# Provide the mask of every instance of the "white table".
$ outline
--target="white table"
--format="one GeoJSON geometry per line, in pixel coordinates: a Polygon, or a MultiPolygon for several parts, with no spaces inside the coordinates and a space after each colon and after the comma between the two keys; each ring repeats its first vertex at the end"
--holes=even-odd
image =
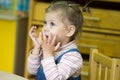
{"type": "Polygon", "coordinates": [[[19,76],[15,74],[10,73],[2,71],[0,71],[0,80],[29,80],[21,76],[19,76]]]}

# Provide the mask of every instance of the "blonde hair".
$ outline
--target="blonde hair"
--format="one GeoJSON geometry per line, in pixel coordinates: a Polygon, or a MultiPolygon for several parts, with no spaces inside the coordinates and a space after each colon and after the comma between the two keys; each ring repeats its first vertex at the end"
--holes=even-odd
{"type": "Polygon", "coordinates": [[[70,24],[75,26],[76,28],[75,34],[71,37],[76,38],[74,37],[78,34],[77,33],[82,31],[83,18],[82,13],[79,7],[81,6],[73,2],[69,1],[55,1],[57,2],[52,2],[50,6],[46,9],[46,13],[53,11],[56,11],[61,10],[63,17],[63,18],[67,18],[67,19],[70,23],[70,24]]]}

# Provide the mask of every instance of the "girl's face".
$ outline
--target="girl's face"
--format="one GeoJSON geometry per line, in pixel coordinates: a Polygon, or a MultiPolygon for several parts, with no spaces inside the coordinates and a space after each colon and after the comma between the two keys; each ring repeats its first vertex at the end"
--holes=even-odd
{"type": "Polygon", "coordinates": [[[53,38],[54,35],[57,35],[56,39],[56,43],[60,42],[62,46],[63,45],[65,44],[69,41],[67,36],[66,35],[68,31],[68,29],[67,25],[63,24],[65,23],[64,20],[63,21],[61,17],[63,17],[59,11],[58,12],[56,11],[57,12],[51,11],[53,12],[49,12],[45,14],[45,17],[44,24],[42,32],[47,36],[45,37],[49,37],[48,34],[51,34],[53,38]]]}

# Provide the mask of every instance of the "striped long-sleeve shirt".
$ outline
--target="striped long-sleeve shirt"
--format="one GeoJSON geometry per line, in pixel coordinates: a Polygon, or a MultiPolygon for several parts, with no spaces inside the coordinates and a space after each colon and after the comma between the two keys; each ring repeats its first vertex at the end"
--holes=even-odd
{"type": "Polygon", "coordinates": [[[36,75],[38,69],[41,63],[42,65],[44,70],[45,76],[47,80],[65,80],[69,78],[71,76],[78,76],[80,74],[80,70],[82,67],[83,60],[80,53],[76,52],[78,51],[72,52],[68,52],[66,55],[65,53],[61,59],[60,63],[56,64],[55,63],[55,59],[65,52],[71,49],[76,48],[77,48],[77,47],[74,41],[73,41],[69,43],[60,48],[59,51],[56,51],[53,56],[52,56],[48,58],[42,59],[42,56],[41,55],[37,56],[36,55],[32,55],[30,51],[30,54],[28,58],[28,70],[30,74],[36,75]]]}

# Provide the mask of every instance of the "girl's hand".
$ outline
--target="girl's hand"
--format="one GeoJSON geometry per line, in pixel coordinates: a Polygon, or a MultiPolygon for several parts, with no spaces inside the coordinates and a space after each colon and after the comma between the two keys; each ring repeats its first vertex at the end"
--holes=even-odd
{"type": "Polygon", "coordinates": [[[56,34],[52,36],[50,33],[46,36],[43,32],[43,37],[44,41],[42,41],[42,44],[43,56],[45,58],[52,56],[54,51],[56,51],[60,46],[60,42],[56,44],[55,42],[56,40],[56,34]]]}
{"type": "Polygon", "coordinates": [[[40,49],[42,41],[42,35],[41,31],[38,37],[37,36],[36,31],[37,27],[35,26],[34,26],[30,29],[29,34],[29,35],[32,40],[34,45],[34,49],[40,49]]]}

